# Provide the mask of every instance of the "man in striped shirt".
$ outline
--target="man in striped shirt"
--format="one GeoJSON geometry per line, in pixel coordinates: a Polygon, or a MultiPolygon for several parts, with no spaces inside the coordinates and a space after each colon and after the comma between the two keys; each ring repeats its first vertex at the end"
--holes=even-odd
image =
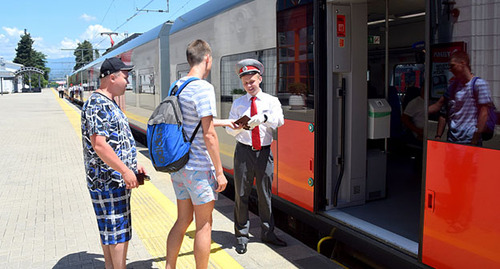
{"type": "Polygon", "coordinates": [[[227,184],[220,159],[218,138],[215,130],[215,126],[222,126],[235,127],[230,120],[215,120],[216,108],[214,87],[204,79],[209,75],[212,64],[211,48],[208,43],[202,40],[196,40],[189,44],[186,52],[188,62],[191,68],[189,74],[177,81],[178,87],[188,79],[193,77],[200,78],[188,84],[179,95],[179,102],[183,118],[184,130],[189,138],[201,120],[201,131],[197,132],[192,144],[187,164],[180,171],[170,174],[177,199],[178,217],[167,238],[167,245],[166,268],[175,268],[177,258],[185,232],[193,219],[193,211],[196,219],[196,231],[194,243],[194,254],[197,268],[206,268],[208,264],[211,240],[212,216],[217,193],[223,191],[227,184]]]}
{"type": "Polygon", "coordinates": [[[485,80],[475,76],[471,71],[470,63],[470,59],[467,53],[463,51],[458,51],[453,53],[450,57],[449,67],[454,76],[453,80],[444,95],[434,104],[429,107],[429,113],[441,111],[441,114],[439,118],[437,131],[435,139],[440,140],[444,132],[445,124],[448,123],[447,141],[462,144],[469,144],[482,146],[481,134],[486,131],[486,123],[488,119],[490,106],[494,106],[488,84],[485,80]]]}

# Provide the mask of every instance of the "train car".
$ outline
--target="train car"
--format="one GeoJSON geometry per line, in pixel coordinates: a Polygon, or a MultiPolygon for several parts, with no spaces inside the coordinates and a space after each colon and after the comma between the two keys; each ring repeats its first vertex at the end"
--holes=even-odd
{"type": "MultiPolygon", "coordinates": [[[[274,25],[276,13],[274,8],[270,7],[268,1],[212,1],[179,17],[171,28],[170,37],[171,59],[170,57],[171,80],[174,81],[187,74],[190,68],[185,55],[186,45],[198,38],[206,40],[211,46],[213,51],[213,63],[212,70],[207,80],[213,84],[218,98],[218,116],[223,119],[228,117],[233,99],[239,97],[239,92],[244,91],[240,81],[234,70],[237,62],[245,58],[256,58],[266,66],[266,73],[261,86],[264,91],[273,95],[277,95],[276,86],[276,30],[274,25]],[[255,23],[256,19],[261,23],[255,23]]],[[[218,129],[220,144],[221,158],[226,172],[232,173],[234,148],[236,143],[234,138],[226,133],[223,129],[218,129]]]]}
{"type": "Polygon", "coordinates": [[[170,84],[169,67],[169,33],[172,26],[172,22],[166,22],[132,39],[101,57],[77,70],[70,75],[68,79],[68,85],[72,85],[81,89],[81,94],[75,100],[80,103],[84,102],[93,91],[99,88],[100,83],[99,78],[99,72],[102,62],[106,59],[112,57],[119,57],[124,63],[134,65],[134,69],[129,74],[129,82],[124,96],[117,98],[117,102],[125,112],[133,129],[145,135],[147,127],[147,120],[153,111],[167,93],[170,84]]]}
{"type": "MultiPolygon", "coordinates": [[[[495,104],[500,105],[500,81],[495,75],[500,65],[500,57],[496,50],[500,36],[498,1],[458,0],[454,1],[320,0],[212,0],[178,18],[167,32],[157,35],[148,44],[159,44],[156,49],[144,50],[144,54],[132,54],[131,63],[135,65],[131,88],[124,97],[122,107],[137,128],[143,130],[149,113],[163,97],[169,83],[187,74],[189,67],[185,58],[185,50],[188,43],[199,38],[209,42],[213,50],[213,67],[208,79],[216,89],[219,117],[226,118],[234,98],[241,94],[242,87],[234,69],[236,62],[244,58],[256,58],[266,67],[261,86],[264,91],[278,97],[282,104],[286,123],[275,132],[272,148],[275,162],[273,189],[273,204],[285,212],[289,230],[297,235],[312,229],[325,236],[318,244],[331,240],[337,244],[332,255],[342,249],[355,260],[372,267],[399,268],[429,267],[442,268],[499,268],[500,235],[498,207],[500,201],[495,192],[499,187],[500,177],[492,169],[500,158],[500,137],[498,133],[480,146],[465,145],[435,139],[437,127],[436,115],[426,115],[427,107],[437,101],[449,86],[452,78],[448,64],[450,54],[459,49],[470,54],[472,71],[487,81],[495,104]],[[422,94],[423,136],[416,137],[402,126],[401,118],[410,100],[422,94]],[[145,80],[142,74],[153,74],[152,86],[141,88],[145,80]]],[[[220,128],[218,132],[224,169],[229,176],[233,173],[234,138],[220,128]]],[[[105,57],[121,56],[142,46],[137,43],[105,57]]],[[[90,65],[96,68],[100,59],[90,65]]]]}

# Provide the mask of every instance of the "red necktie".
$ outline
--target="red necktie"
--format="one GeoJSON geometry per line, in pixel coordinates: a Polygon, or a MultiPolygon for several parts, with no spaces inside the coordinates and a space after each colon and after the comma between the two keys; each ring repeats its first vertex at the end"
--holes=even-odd
{"type": "MultiPolygon", "coordinates": [[[[259,126],[257,126],[253,129],[252,130],[252,145],[253,149],[258,150],[262,149],[261,148],[261,143],[260,139],[259,126]]],[[[251,116],[253,116],[257,114],[257,108],[256,101],[256,97],[254,96],[255,97],[251,97],[251,116]]]]}

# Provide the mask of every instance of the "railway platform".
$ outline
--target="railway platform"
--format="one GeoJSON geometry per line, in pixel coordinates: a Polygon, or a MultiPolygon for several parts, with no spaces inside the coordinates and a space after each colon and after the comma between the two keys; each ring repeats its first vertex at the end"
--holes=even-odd
{"type": "MultiPolygon", "coordinates": [[[[80,128],[80,110],[66,100],[59,98],[55,90],[43,89],[41,93],[19,93],[0,96],[0,200],[2,204],[0,211],[0,268],[105,268],[95,217],[85,181],[80,128]]],[[[251,236],[247,254],[238,255],[234,249],[233,222],[233,201],[220,194],[214,213],[211,254],[209,268],[346,268],[321,255],[292,237],[277,229],[277,234],[288,243],[287,247],[269,246],[260,242],[260,219],[255,215],[251,214],[251,236]]],[[[168,174],[155,172],[148,158],[147,148],[138,144],[138,162],[145,166],[152,180],[132,192],[133,235],[128,249],[127,268],[165,268],[165,243],[167,234],[176,217],[175,197],[168,174]]],[[[178,268],[194,268],[193,239],[195,229],[193,224],[186,233],[179,256],[178,268]]]]}

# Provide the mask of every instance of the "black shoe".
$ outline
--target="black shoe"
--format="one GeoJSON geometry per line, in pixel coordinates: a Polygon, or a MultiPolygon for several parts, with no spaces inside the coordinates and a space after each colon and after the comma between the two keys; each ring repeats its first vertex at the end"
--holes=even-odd
{"type": "Polygon", "coordinates": [[[261,240],[265,243],[272,244],[278,246],[283,246],[281,247],[287,246],[287,243],[284,241],[280,239],[276,236],[275,235],[273,239],[263,239],[261,240]]]}
{"type": "Polygon", "coordinates": [[[247,252],[247,244],[245,243],[238,243],[235,248],[236,252],[239,254],[243,254],[247,252]]]}

